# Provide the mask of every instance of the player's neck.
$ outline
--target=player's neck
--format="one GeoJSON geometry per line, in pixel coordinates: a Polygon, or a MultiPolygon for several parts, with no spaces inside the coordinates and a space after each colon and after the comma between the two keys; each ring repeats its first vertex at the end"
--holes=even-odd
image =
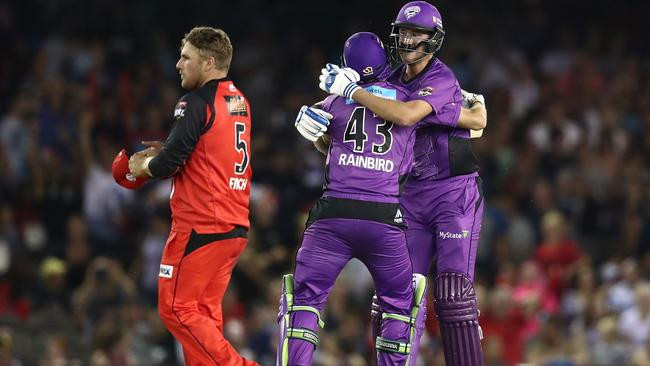
{"type": "Polygon", "coordinates": [[[412,79],[416,76],[423,70],[425,69],[433,57],[434,56],[430,55],[418,61],[410,64],[407,64],[406,69],[404,75],[404,79],[407,81],[412,79]]]}
{"type": "Polygon", "coordinates": [[[227,71],[219,70],[214,70],[204,74],[204,78],[203,78],[201,83],[200,84],[201,86],[205,85],[208,81],[222,79],[227,77],[227,71]]]}

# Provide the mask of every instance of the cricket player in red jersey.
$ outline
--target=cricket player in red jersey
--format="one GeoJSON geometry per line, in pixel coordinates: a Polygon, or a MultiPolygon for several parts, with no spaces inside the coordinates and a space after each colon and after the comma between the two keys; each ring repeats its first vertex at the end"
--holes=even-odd
{"type": "Polygon", "coordinates": [[[172,190],[170,202],[172,214],[172,227],[162,256],[159,277],[159,314],[169,330],[182,345],[186,365],[211,365],[228,366],[257,364],[240,356],[224,337],[221,303],[237,259],[246,246],[249,223],[249,201],[251,172],[250,159],[250,109],[248,101],[227,76],[232,56],[232,46],[228,36],[223,30],[206,27],[196,27],[183,37],[180,58],[176,66],[181,75],[182,87],[190,92],[182,97],[175,107],[173,127],[165,142],[144,142],[149,148],[133,155],[129,161],[129,169],[134,177],[172,178],[172,190]]]}

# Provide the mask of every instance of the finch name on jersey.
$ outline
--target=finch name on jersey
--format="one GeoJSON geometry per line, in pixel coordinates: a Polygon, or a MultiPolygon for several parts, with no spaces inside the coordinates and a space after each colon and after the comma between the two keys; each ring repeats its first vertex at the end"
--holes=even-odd
{"type": "Polygon", "coordinates": [[[366,156],[354,154],[342,154],[338,157],[338,165],[351,166],[368,169],[386,172],[392,172],[394,168],[394,163],[390,160],[384,159],[371,156],[366,156]]]}
{"type": "Polygon", "coordinates": [[[229,187],[234,190],[245,190],[247,185],[248,180],[243,178],[239,178],[231,177],[229,181],[229,187]]]}

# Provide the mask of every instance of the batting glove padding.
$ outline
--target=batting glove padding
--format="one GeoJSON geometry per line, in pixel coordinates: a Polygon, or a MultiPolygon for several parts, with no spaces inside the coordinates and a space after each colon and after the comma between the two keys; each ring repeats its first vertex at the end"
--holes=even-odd
{"type": "Polygon", "coordinates": [[[295,120],[295,126],[299,133],[305,138],[310,141],[315,142],[326,132],[331,120],[334,116],[320,109],[304,106],[302,106],[295,120]]]}
{"type": "Polygon", "coordinates": [[[321,71],[319,87],[323,90],[331,94],[335,94],[346,98],[351,99],[353,94],[361,88],[356,84],[360,79],[359,74],[354,70],[348,67],[340,68],[338,65],[328,64],[321,71]]]}

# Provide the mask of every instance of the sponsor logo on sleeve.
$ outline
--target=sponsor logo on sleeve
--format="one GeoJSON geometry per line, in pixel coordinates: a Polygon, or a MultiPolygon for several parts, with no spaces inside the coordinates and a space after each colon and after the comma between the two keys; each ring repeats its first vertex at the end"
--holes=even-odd
{"type": "Polygon", "coordinates": [[[185,101],[179,101],[176,106],[174,110],[174,119],[177,119],[182,118],[185,116],[185,112],[187,108],[187,102],[185,101]]]}
{"type": "Polygon", "coordinates": [[[161,264],[160,266],[159,277],[170,278],[172,278],[173,270],[173,266],[169,265],[161,264]]]}
{"type": "Polygon", "coordinates": [[[247,116],[248,114],[246,105],[245,101],[243,97],[238,95],[233,96],[224,96],[227,108],[230,115],[247,116]]]}
{"type": "MultiPolygon", "coordinates": [[[[395,89],[385,88],[375,85],[365,88],[365,90],[374,95],[383,98],[393,100],[397,100],[397,92],[395,89]]],[[[357,102],[352,99],[346,99],[346,105],[353,104],[357,102]]]]}
{"type": "Polygon", "coordinates": [[[433,88],[431,87],[426,87],[422,89],[418,92],[419,97],[420,96],[428,96],[432,95],[433,91],[433,88]]]}

